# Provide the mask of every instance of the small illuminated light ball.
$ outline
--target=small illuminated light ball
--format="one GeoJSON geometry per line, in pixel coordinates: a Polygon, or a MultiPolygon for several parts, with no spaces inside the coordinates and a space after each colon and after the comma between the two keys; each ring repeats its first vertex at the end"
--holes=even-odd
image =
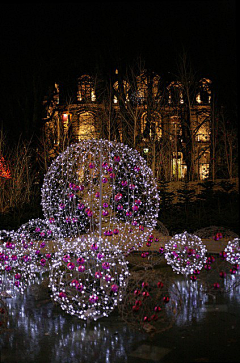
{"type": "Polygon", "coordinates": [[[42,219],[37,219],[33,219],[22,225],[20,227],[16,232],[15,236],[17,237],[17,246],[27,253],[31,256],[32,264],[32,269],[36,272],[48,272],[52,261],[52,253],[59,250],[61,246],[59,241],[52,242],[53,236],[52,230],[48,227],[53,222],[42,219]]]}
{"type": "Polygon", "coordinates": [[[177,234],[171,238],[169,242],[165,244],[165,257],[168,263],[177,274],[181,274],[186,275],[193,274],[195,270],[201,270],[203,267],[207,259],[206,254],[207,251],[205,245],[203,245],[202,241],[197,235],[190,234],[185,231],[185,232],[181,234],[177,234]]]}
{"type": "Polygon", "coordinates": [[[128,273],[127,263],[116,248],[110,252],[107,248],[100,247],[83,251],[82,248],[76,247],[67,250],[57,253],[49,275],[49,286],[52,292],[52,297],[66,313],[76,316],[81,319],[86,320],[96,320],[101,317],[107,317],[118,304],[121,300],[127,284],[128,273]]]}
{"type": "Polygon", "coordinates": [[[232,264],[239,264],[240,262],[240,246],[239,244],[240,240],[239,238],[235,238],[235,239],[229,241],[225,249],[224,250],[224,254],[226,261],[227,261],[232,264]]]}
{"type": "Polygon", "coordinates": [[[0,250],[0,293],[4,292],[13,296],[18,292],[23,293],[30,284],[35,281],[36,275],[34,271],[34,265],[32,260],[32,256],[19,245],[17,243],[16,237],[14,233],[4,237],[1,241],[0,250]]]}
{"type": "Polygon", "coordinates": [[[49,223],[49,227],[57,238],[74,239],[81,236],[92,237],[97,240],[101,238],[111,246],[116,246],[125,252],[142,246],[144,241],[156,225],[159,206],[159,197],[156,184],[151,170],[137,151],[121,143],[104,140],[82,140],[81,142],[70,146],[54,160],[45,176],[42,188],[42,204],[44,216],[49,223]]]}
{"type": "Polygon", "coordinates": [[[41,241],[51,240],[53,235],[52,236],[52,231],[49,226],[50,224],[51,226],[52,221],[48,221],[44,219],[36,218],[38,219],[32,219],[30,220],[26,223],[21,225],[19,229],[18,229],[16,233],[24,240],[25,237],[27,243],[31,240],[34,241],[34,240],[41,241]]]}
{"type": "Polygon", "coordinates": [[[49,228],[49,224],[46,220],[37,218],[39,219],[34,219],[30,220],[26,223],[20,226],[16,233],[18,244],[21,248],[30,253],[35,253],[37,249],[43,249],[52,239],[53,235],[51,229],[49,228]]]}

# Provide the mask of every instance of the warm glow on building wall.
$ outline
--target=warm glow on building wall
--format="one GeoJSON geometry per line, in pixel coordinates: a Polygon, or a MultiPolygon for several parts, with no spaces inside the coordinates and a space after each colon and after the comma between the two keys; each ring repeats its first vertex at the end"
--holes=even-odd
{"type": "Polygon", "coordinates": [[[64,133],[66,133],[68,129],[71,124],[72,120],[72,114],[68,112],[66,112],[62,114],[61,117],[63,128],[64,129],[64,133]]]}
{"type": "Polygon", "coordinates": [[[97,134],[96,135],[95,121],[94,116],[92,113],[88,112],[85,112],[80,114],[77,121],[73,124],[75,131],[74,131],[76,135],[76,139],[80,140],[83,139],[96,138],[97,134]]]}

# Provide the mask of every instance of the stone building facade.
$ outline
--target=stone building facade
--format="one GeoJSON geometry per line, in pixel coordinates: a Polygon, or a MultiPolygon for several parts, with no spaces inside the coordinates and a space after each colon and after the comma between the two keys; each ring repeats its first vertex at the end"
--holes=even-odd
{"type": "Polygon", "coordinates": [[[89,75],[81,75],[76,82],[76,89],[71,100],[67,102],[61,96],[61,86],[57,83],[50,94],[44,101],[43,126],[49,155],[52,159],[65,148],[67,144],[90,138],[103,138],[123,142],[136,149],[146,158],[156,177],[162,177],[166,180],[206,180],[209,176],[211,144],[211,80],[204,78],[195,84],[193,89],[189,86],[176,81],[163,84],[161,77],[155,73],[145,70],[130,81],[122,78],[116,69],[114,80],[104,97],[100,94],[95,79],[89,75]]]}

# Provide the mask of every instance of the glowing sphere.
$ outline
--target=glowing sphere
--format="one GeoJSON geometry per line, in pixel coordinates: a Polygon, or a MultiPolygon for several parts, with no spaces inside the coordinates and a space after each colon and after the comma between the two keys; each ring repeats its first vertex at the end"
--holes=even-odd
{"type": "Polygon", "coordinates": [[[18,239],[18,235],[13,231],[8,232],[6,231],[1,231],[0,234],[0,291],[2,294],[3,292],[8,294],[13,295],[17,292],[23,293],[27,286],[32,282],[33,282],[36,276],[33,267],[31,254],[27,251],[25,251],[24,247],[19,243],[18,239]]]}
{"type": "Polygon", "coordinates": [[[66,250],[56,254],[55,261],[49,275],[49,286],[52,291],[52,297],[56,302],[60,304],[61,308],[68,313],[84,320],[95,320],[101,317],[108,316],[122,298],[122,294],[125,289],[128,273],[127,263],[122,256],[119,255],[117,250],[109,252],[109,249],[101,249],[96,244],[88,251],[82,251],[81,248],[74,248],[66,250]]]}
{"type": "Polygon", "coordinates": [[[49,244],[52,239],[52,232],[49,227],[49,223],[45,220],[37,218],[39,219],[31,219],[26,223],[20,226],[15,235],[17,236],[17,243],[19,247],[29,252],[34,254],[37,249],[45,247],[46,244],[49,244]]]}
{"type": "Polygon", "coordinates": [[[16,233],[17,233],[22,241],[22,243],[26,242],[27,244],[32,241],[49,240],[52,238],[52,232],[50,228],[49,227],[49,223],[45,220],[37,218],[38,219],[32,219],[30,220],[26,223],[20,226],[16,233]]]}
{"type": "Polygon", "coordinates": [[[240,239],[239,238],[235,238],[235,239],[229,241],[224,251],[226,254],[226,261],[227,261],[232,264],[239,264],[240,262],[240,247],[239,243],[240,239]]]}
{"type": "Polygon", "coordinates": [[[49,223],[49,227],[53,232],[54,236],[69,239],[81,236],[94,237],[97,243],[100,237],[104,243],[117,246],[124,250],[134,249],[141,245],[156,224],[159,204],[159,198],[156,185],[151,170],[138,152],[120,143],[103,140],[84,140],[69,147],[53,161],[45,177],[42,189],[42,205],[45,218],[49,223]]]}
{"type": "Polygon", "coordinates": [[[192,274],[196,270],[201,270],[203,267],[206,260],[206,253],[207,251],[205,245],[202,244],[202,240],[198,236],[185,232],[181,234],[177,234],[171,238],[169,242],[165,244],[165,257],[168,264],[172,266],[173,271],[179,274],[180,273],[184,275],[192,274]]]}

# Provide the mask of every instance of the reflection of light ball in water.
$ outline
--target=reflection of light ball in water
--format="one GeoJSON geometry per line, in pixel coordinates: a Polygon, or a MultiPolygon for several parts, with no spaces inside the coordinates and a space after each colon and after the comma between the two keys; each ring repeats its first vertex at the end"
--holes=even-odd
{"type": "Polygon", "coordinates": [[[229,241],[225,249],[224,250],[226,258],[227,261],[232,264],[239,264],[240,262],[240,247],[239,243],[240,239],[238,238],[232,239],[234,240],[229,241]]]}
{"type": "Polygon", "coordinates": [[[51,165],[45,177],[42,189],[42,204],[45,218],[50,222],[49,226],[56,237],[73,238],[83,235],[101,237],[115,245],[127,250],[138,247],[155,226],[158,213],[158,205],[159,199],[155,182],[151,170],[147,165],[145,160],[134,150],[120,143],[101,140],[85,140],[80,143],[72,145],[59,155],[51,165]]]}
{"type": "Polygon", "coordinates": [[[81,319],[98,319],[99,317],[108,316],[122,298],[122,293],[125,288],[128,275],[127,263],[122,256],[118,252],[116,248],[109,253],[109,249],[101,248],[97,244],[95,248],[91,248],[87,251],[82,251],[81,248],[74,247],[58,254],[50,272],[49,279],[49,285],[52,291],[52,296],[54,300],[60,304],[61,308],[71,315],[75,315],[81,319]]]}
{"type": "Polygon", "coordinates": [[[169,242],[165,244],[165,257],[168,263],[172,268],[174,272],[179,273],[186,275],[191,274],[196,270],[201,270],[206,260],[206,253],[207,251],[205,245],[202,244],[202,240],[198,236],[185,232],[181,234],[177,234],[171,238],[169,242]]]}

